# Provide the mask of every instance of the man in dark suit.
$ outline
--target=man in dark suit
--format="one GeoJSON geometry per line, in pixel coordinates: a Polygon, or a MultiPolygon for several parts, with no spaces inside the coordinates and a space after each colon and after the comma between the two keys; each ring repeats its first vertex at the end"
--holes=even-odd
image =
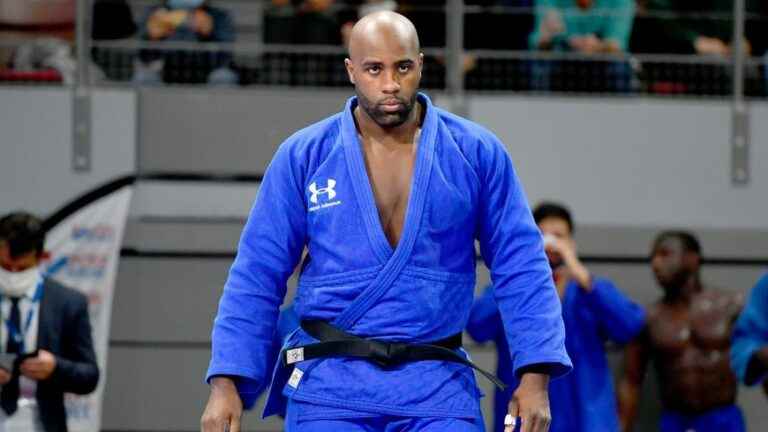
{"type": "Polygon", "coordinates": [[[29,427],[22,428],[32,431],[58,432],[67,430],[64,393],[88,394],[96,388],[100,375],[93,348],[87,298],[83,294],[42,276],[38,267],[45,254],[43,249],[45,233],[41,221],[33,215],[17,211],[0,219],[0,328],[0,352],[23,355],[36,354],[16,362],[8,369],[0,367],[0,428],[24,421],[29,427]],[[19,401],[26,396],[30,397],[22,405],[19,401]]]}

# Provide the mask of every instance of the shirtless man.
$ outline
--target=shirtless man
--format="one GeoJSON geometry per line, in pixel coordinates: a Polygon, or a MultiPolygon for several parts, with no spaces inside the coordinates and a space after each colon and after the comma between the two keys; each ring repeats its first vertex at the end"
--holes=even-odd
{"type": "Polygon", "coordinates": [[[626,349],[624,374],[619,387],[620,414],[623,430],[630,431],[636,415],[640,390],[648,361],[652,359],[657,370],[663,410],[659,430],[663,432],[745,431],[743,415],[736,405],[737,381],[730,368],[729,353],[732,328],[744,301],[740,295],[704,288],[700,279],[701,250],[697,240],[690,232],[670,231],[659,234],[653,244],[651,264],[657,281],[664,291],[663,297],[648,309],[646,330],[626,349]]]}

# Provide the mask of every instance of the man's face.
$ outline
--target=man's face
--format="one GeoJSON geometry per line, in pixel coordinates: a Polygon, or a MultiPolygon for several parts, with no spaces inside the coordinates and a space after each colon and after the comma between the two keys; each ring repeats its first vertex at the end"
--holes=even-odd
{"type": "Polygon", "coordinates": [[[401,125],[408,120],[414,108],[422,71],[423,57],[414,44],[397,36],[394,32],[381,31],[376,38],[366,38],[357,45],[354,56],[345,62],[350,80],[354,84],[359,104],[368,116],[382,128],[393,128],[401,125]]]}
{"type": "Polygon", "coordinates": [[[40,258],[36,251],[29,252],[16,257],[11,257],[10,249],[6,242],[0,242],[0,267],[9,272],[20,272],[37,266],[40,258]]]}
{"type": "Polygon", "coordinates": [[[652,269],[659,285],[666,289],[678,287],[684,283],[689,274],[689,270],[685,265],[685,249],[681,240],[675,237],[669,237],[656,244],[652,252],[651,261],[652,269]]]}
{"type": "Polygon", "coordinates": [[[543,219],[539,222],[538,226],[542,234],[545,238],[545,251],[550,264],[551,268],[555,269],[559,267],[563,264],[563,258],[547,240],[547,237],[554,237],[557,241],[565,243],[572,248],[576,247],[568,224],[565,220],[555,217],[548,217],[543,219]]]}

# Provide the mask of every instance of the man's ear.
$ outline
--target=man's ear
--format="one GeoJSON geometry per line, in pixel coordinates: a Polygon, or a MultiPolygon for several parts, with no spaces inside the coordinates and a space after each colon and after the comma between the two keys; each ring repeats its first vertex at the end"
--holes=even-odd
{"type": "Polygon", "coordinates": [[[344,60],[345,65],[348,75],[350,83],[354,85],[356,84],[354,76],[354,66],[349,58],[345,58],[345,62],[344,60]]]}
{"type": "Polygon", "coordinates": [[[701,264],[701,256],[695,252],[685,251],[683,257],[685,267],[691,271],[695,271],[700,268],[701,264]]]}

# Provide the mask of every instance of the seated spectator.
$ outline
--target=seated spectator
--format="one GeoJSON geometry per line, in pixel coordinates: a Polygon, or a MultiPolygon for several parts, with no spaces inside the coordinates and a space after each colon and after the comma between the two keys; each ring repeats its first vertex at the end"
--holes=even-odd
{"type": "Polygon", "coordinates": [[[534,32],[530,35],[529,42],[530,49],[581,53],[585,56],[585,60],[573,61],[534,61],[534,90],[597,91],[629,91],[631,82],[631,69],[626,61],[588,60],[588,56],[595,54],[620,54],[626,52],[635,10],[634,0],[535,0],[536,23],[534,32]]]}
{"type": "Polygon", "coordinates": [[[281,44],[288,44],[293,42],[294,34],[294,24],[296,11],[291,0],[271,0],[268,6],[265,6],[263,22],[263,40],[266,43],[281,44]]]}
{"type": "Polygon", "coordinates": [[[56,78],[49,81],[59,81],[71,86],[75,80],[76,66],[71,47],[67,41],[53,37],[42,37],[23,42],[15,48],[10,61],[11,68],[17,73],[27,73],[33,79],[37,81],[36,75],[42,77],[52,72],[56,78]]]}
{"type": "MultiPolygon", "coordinates": [[[[468,12],[465,16],[465,48],[470,50],[474,49],[491,50],[510,50],[519,51],[527,49],[529,36],[533,30],[534,21],[533,17],[532,0],[467,0],[466,5],[484,6],[489,8],[468,12]]],[[[523,59],[488,56],[478,56],[472,70],[467,70],[464,83],[468,89],[487,90],[508,90],[519,91],[530,90],[530,71],[529,62],[523,59]]]]}
{"type": "MultiPolygon", "coordinates": [[[[305,0],[300,2],[296,17],[295,37],[294,41],[299,44],[310,45],[341,45],[341,27],[335,12],[333,0],[305,0]]],[[[345,55],[341,52],[337,54],[321,53],[312,53],[297,55],[293,58],[292,85],[327,86],[348,85],[347,77],[343,67],[345,55]]]]}
{"type": "Polygon", "coordinates": [[[301,44],[339,45],[341,42],[341,30],[340,25],[333,13],[332,8],[334,0],[304,0],[299,6],[296,18],[296,25],[295,42],[301,44]]]}
{"type": "MultiPolygon", "coordinates": [[[[137,29],[130,6],[125,0],[95,0],[93,4],[91,33],[93,41],[127,39],[135,36],[137,29]]],[[[111,80],[124,81],[129,80],[133,74],[133,65],[135,58],[135,50],[116,48],[105,48],[93,47],[90,53],[95,64],[99,66],[105,77],[111,80]]]]}
{"type": "MultiPolygon", "coordinates": [[[[229,12],[209,5],[206,0],[167,0],[162,5],[151,8],[141,22],[140,29],[141,39],[155,41],[226,42],[232,42],[236,39],[233,20],[229,12]]],[[[143,50],[140,54],[141,62],[134,76],[134,82],[145,84],[155,84],[161,81],[179,83],[236,84],[237,76],[230,67],[232,57],[230,52],[166,50],[143,50]]]]}
{"type": "MultiPolygon", "coordinates": [[[[714,64],[708,61],[696,64],[644,63],[643,68],[643,78],[652,92],[680,92],[696,94],[728,94],[731,90],[733,80],[729,71],[730,67],[725,64],[732,51],[733,16],[733,0],[643,0],[631,41],[631,50],[638,53],[695,54],[723,59],[723,64],[714,64]]],[[[754,87],[753,82],[757,81],[757,69],[747,70],[748,87],[754,87]]],[[[747,0],[748,10],[756,10],[758,0],[747,0]]],[[[745,38],[745,49],[747,54],[752,52],[751,40],[745,38]]]]}
{"type": "Polygon", "coordinates": [[[726,56],[730,53],[733,28],[732,19],[723,18],[732,15],[733,7],[733,0],[644,0],[646,13],[642,16],[644,24],[633,37],[633,50],[639,52],[694,54],[726,56]]]}

